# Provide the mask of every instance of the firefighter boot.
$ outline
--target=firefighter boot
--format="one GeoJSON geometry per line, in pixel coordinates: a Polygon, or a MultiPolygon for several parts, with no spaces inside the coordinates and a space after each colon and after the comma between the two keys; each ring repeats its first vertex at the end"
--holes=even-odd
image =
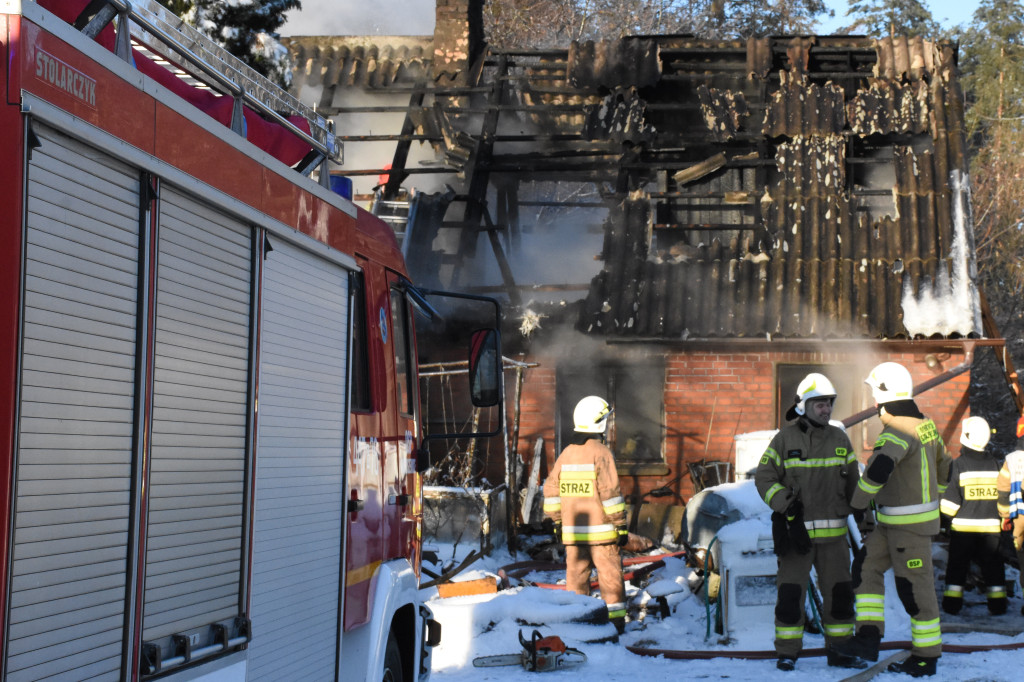
{"type": "Polygon", "coordinates": [[[921,657],[916,655],[912,655],[904,661],[897,663],[890,664],[887,669],[890,672],[908,674],[913,677],[931,676],[936,674],[937,661],[937,657],[921,657]]]}
{"type": "Polygon", "coordinates": [[[625,628],[626,622],[625,617],[616,617],[610,619],[611,623],[616,627],[617,633],[621,635],[625,632],[625,628]]]}
{"type": "Polygon", "coordinates": [[[777,669],[788,672],[794,670],[796,661],[795,657],[785,656],[780,656],[777,661],[777,669]]]}
{"type": "Polygon", "coordinates": [[[833,645],[831,649],[840,655],[873,662],[877,661],[881,637],[878,627],[868,625],[861,628],[856,635],[833,645]]]}
{"type": "Polygon", "coordinates": [[[943,597],[941,606],[943,611],[948,614],[956,615],[961,611],[963,603],[963,597],[952,595],[947,592],[943,597]]]}
{"type": "Polygon", "coordinates": [[[827,665],[831,667],[836,667],[856,669],[862,669],[868,667],[867,661],[859,657],[841,653],[837,651],[835,645],[829,647],[827,654],[827,665]]]}
{"type": "Polygon", "coordinates": [[[1008,601],[1006,596],[1002,596],[1000,597],[990,597],[987,601],[987,607],[991,615],[1003,615],[1006,613],[1008,606],[1008,601]]]}

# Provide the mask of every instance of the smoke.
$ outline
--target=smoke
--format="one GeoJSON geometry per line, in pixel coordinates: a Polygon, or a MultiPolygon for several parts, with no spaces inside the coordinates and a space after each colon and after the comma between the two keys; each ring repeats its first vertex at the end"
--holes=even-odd
{"type": "Polygon", "coordinates": [[[286,13],[287,21],[279,30],[281,36],[322,35],[431,35],[434,29],[435,11],[435,0],[375,0],[371,8],[364,3],[344,2],[337,0],[303,0],[301,9],[286,13]]]}

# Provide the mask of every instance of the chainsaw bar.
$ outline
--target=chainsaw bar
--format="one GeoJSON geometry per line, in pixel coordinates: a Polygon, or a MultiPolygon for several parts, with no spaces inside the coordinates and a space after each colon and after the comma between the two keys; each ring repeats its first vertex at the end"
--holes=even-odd
{"type": "Polygon", "coordinates": [[[564,670],[574,668],[586,662],[587,658],[583,652],[568,647],[564,652],[537,653],[535,668],[534,668],[533,657],[527,652],[516,654],[504,654],[478,657],[472,660],[475,667],[494,667],[520,665],[526,670],[540,672],[556,670],[564,670]]]}
{"type": "Polygon", "coordinates": [[[535,629],[530,639],[525,639],[520,631],[519,638],[524,650],[517,654],[504,654],[478,657],[473,660],[474,667],[494,667],[520,664],[526,671],[537,672],[570,669],[585,663],[587,658],[584,653],[568,646],[556,635],[544,637],[535,629]]]}
{"type": "Polygon", "coordinates": [[[493,667],[514,665],[518,665],[522,663],[522,654],[504,654],[500,655],[482,656],[474,659],[472,664],[476,667],[493,667]]]}

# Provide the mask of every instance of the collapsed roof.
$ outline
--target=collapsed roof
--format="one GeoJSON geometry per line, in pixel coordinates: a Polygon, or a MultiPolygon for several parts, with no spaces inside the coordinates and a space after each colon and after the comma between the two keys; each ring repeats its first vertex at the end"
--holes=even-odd
{"type": "MultiPolygon", "coordinates": [[[[356,46],[347,38],[294,38],[287,41],[296,62],[295,87],[321,87],[320,112],[344,114],[345,91],[392,92],[406,114],[404,128],[389,135],[394,144],[391,175],[382,193],[393,197],[410,174],[431,174],[455,189],[423,196],[425,221],[409,221],[407,241],[417,245],[411,267],[434,277],[450,264],[450,287],[473,288],[465,262],[486,257],[498,262],[501,288],[516,305],[523,289],[511,265],[518,239],[529,238],[527,210],[558,194],[551,186],[591,186],[603,212],[586,214],[604,234],[600,268],[571,310],[577,327],[586,333],[643,339],[744,337],[961,338],[981,335],[961,92],[957,79],[955,45],[914,39],[877,40],[855,37],[790,37],[708,42],[687,36],[645,36],[598,43],[575,43],[563,50],[489,50],[459,72],[440,74],[425,65],[428,52],[421,43],[356,46]],[[407,164],[410,144],[418,139],[434,146],[433,163],[407,164]],[[495,255],[476,249],[482,234],[495,255]],[[455,228],[457,238],[438,239],[444,228],[455,228]]],[[[529,284],[567,287],[579,277],[562,272],[563,280],[529,284]]],[[[366,131],[338,130],[355,141],[366,131]]],[[[586,219],[575,216],[574,229],[586,230],[586,219]]]]}

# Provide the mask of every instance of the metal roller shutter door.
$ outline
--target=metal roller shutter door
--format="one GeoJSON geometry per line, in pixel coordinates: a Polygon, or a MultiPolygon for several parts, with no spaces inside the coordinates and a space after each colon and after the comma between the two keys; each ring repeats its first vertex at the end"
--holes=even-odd
{"type": "MultiPolygon", "coordinates": [[[[143,627],[143,639],[150,643],[197,628],[209,633],[209,624],[230,619],[242,612],[240,604],[250,363],[251,228],[167,186],[161,189],[160,202],[153,408],[143,627]]],[[[172,654],[165,645],[163,657],[172,654]]]]}
{"type": "Polygon", "coordinates": [[[13,553],[6,681],[119,679],[122,651],[135,414],[136,313],[138,280],[139,172],[93,149],[36,123],[33,127],[43,146],[32,151],[29,173],[23,344],[22,350],[13,553]]]}
{"type": "Polygon", "coordinates": [[[258,444],[251,618],[256,636],[249,649],[248,680],[334,680],[337,641],[343,505],[342,481],[345,444],[346,394],[349,316],[347,271],[284,242],[275,242],[263,265],[258,444]]]}

